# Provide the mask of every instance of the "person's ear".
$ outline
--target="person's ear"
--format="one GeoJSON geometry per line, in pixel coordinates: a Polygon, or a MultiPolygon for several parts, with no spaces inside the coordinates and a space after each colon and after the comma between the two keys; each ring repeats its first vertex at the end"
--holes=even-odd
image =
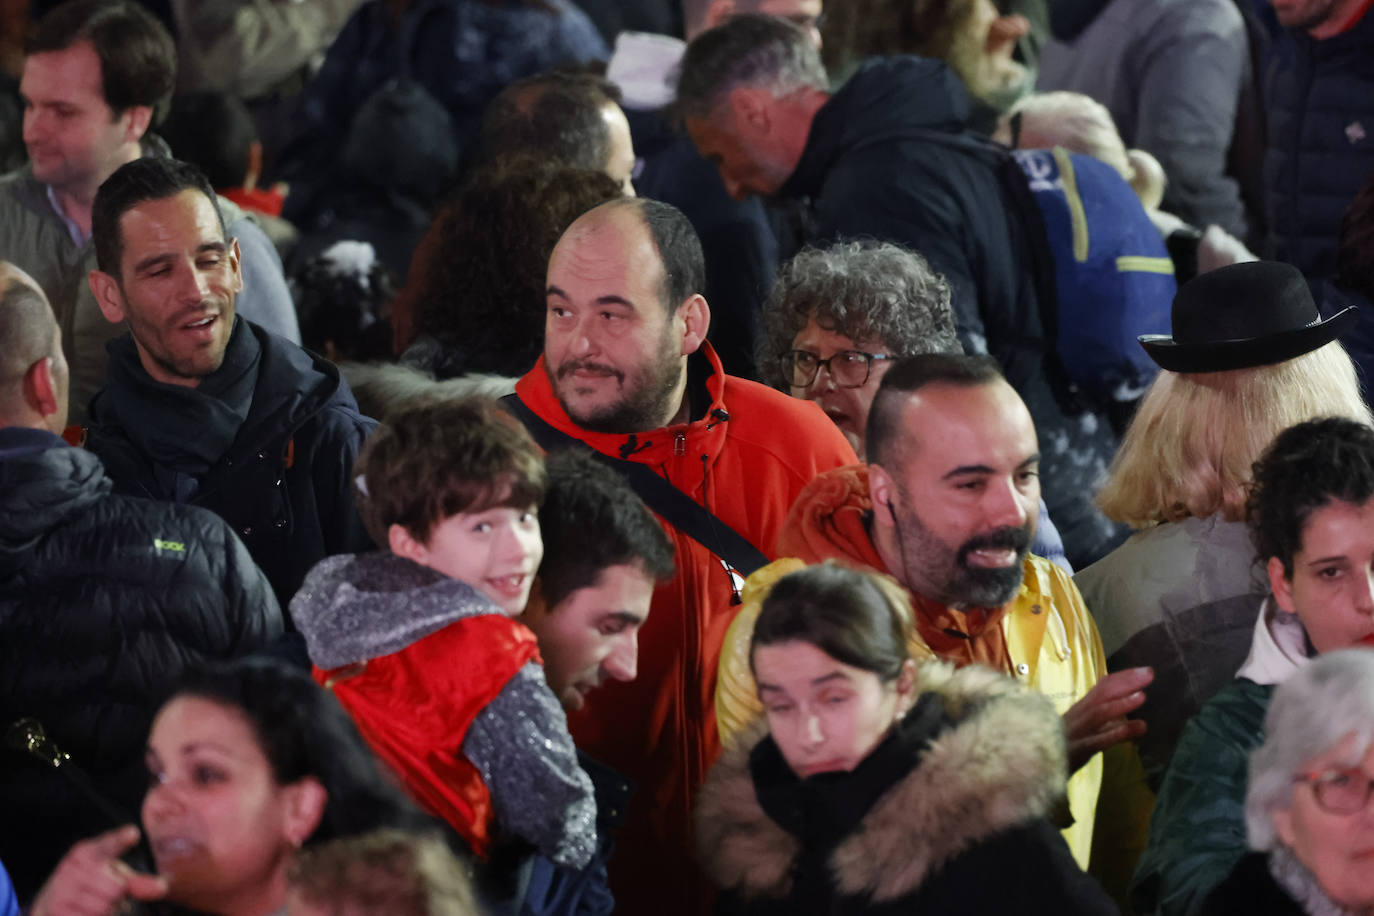
{"type": "Polygon", "coordinates": [[[870,464],[868,468],[870,495],[873,507],[873,516],[875,523],[882,527],[892,527],[895,523],[894,497],[896,493],[895,483],[885,469],[878,465],[870,464]]]}
{"type": "Polygon", "coordinates": [[[250,143],[248,168],[242,184],[243,189],[247,191],[254,190],[261,173],[262,163],[262,143],[256,140],[250,143]]]}
{"type": "Polygon", "coordinates": [[[689,355],[696,352],[706,340],[710,322],[710,311],[708,303],[702,295],[694,294],[680,305],[677,312],[677,318],[682,321],[684,326],[681,355],[689,355]]]}
{"type": "Polygon", "coordinates": [[[911,708],[916,698],[915,693],[916,669],[914,660],[908,658],[903,664],[900,672],[895,682],[895,689],[897,696],[897,702],[895,718],[899,721],[911,708]]]}
{"type": "Polygon", "coordinates": [[[98,269],[92,269],[88,275],[88,284],[100,310],[106,320],[112,323],[118,323],[125,320],[124,298],[117,278],[98,269]]]}
{"type": "Polygon", "coordinates": [[[57,414],[62,409],[55,372],[55,362],[53,357],[46,357],[34,363],[26,372],[23,381],[25,401],[44,418],[57,414]]]}
{"type": "Polygon", "coordinates": [[[765,90],[745,87],[738,87],[731,90],[727,96],[730,106],[736,112],[736,125],[748,125],[754,132],[766,134],[771,129],[772,115],[770,106],[773,96],[765,90]]]}
{"type": "Polygon", "coordinates": [[[1273,812],[1272,817],[1275,830],[1281,842],[1289,849],[1293,849],[1295,838],[1295,833],[1293,828],[1291,807],[1284,807],[1273,812]]]}
{"type": "Polygon", "coordinates": [[[228,251],[232,276],[232,291],[237,294],[243,291],[242,264],[242,257],[237,239],[231,239],[228,251]]]}
{"type": "Polygon", "coordinates": [[[315,776],[306,776],[285,787],[283,833],[292,847],[298,849],[317,829],[328,801],[328,792],[315,776]]]}
{"type": "Polygon", "coordinates": [[[990,54],[1010,53],[1008,46],[1014,46],[1016,42],[1030,32],[1030,22],[1025,16],[1018,14],[1000,15],[990,23],[985,44],[986,52],[990,54]]]}
{"type": "Polygon", "coordinates": [[[428,551],[424,544],[414,537],[410,531],[400,524],[393,523],[388,529],[388,546],[392,553],[422,565],[428,565],[428,551]]]}
{"type": "Polygon", "coordinates": [[[152,106],[136,105],[128,109],[124,114],[128,119],[125,129],[125,142],[137,142],[141,140],[150,127],[153,110],[152,106]]]}
{"type": "Polygon", "coordinates": [[[703,21],[704,29],[710,29],[722,24],[736,13],[734,0],[711,0],[707,8],[703,21]]]}
{"type": "Polygon", "coordinates": [[[1281,559],[1277,557],[1270,557],[1267,564],[1268,577],[1275,600],[1281,609],[1288,613],[1293,614],[1297,613],[1293,600],[1292,593],[1291,579],[1287,577],[1281,559]]]}

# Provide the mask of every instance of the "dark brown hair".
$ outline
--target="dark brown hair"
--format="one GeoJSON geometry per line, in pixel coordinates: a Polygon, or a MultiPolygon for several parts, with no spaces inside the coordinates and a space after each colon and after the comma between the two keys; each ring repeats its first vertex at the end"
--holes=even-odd
{"type": "Polygon", "coordinates": [[[135,106],[147,106],[153,109],[152,125],[158,124],[166,112],[175,86],[176,50],[172,36],[157,18],[137,3],[126,0],[69,0],[56,6],[38,21],[26,45],[28,55],[66,50],[83,41],[90,43],[100,62],[103,98],[116,116],[135,106]]]}
{"type": "Polygon", "coordinates": [[[561,234],[582,213],[621,194],[619,184],[600,171],[568,167],[553,161],[521,156],[476,171],[454,199],[435,220],[420,248],[433,251],[402,295],[416,304],[419,331],[435,338],[453,354],[451,364],[439,372],[444,377],[474,372],[519,376],[531,368],[542,353],[546,304],[545,283],[548,261],[561,234]]]}
{"type": "Polygon", "coordinates": [[[765,598],[754,628],[750,649],[751,672],[758,647],[796,641],[810,644],[843,664],[875,673],[884,684],[898,677],[910,654],[909,646],[912,627],[912,611],[904,590],[886,577],[828,562],[792,572],[779,580],[765,598]]]}
{"type": "Polygon", "coordinates": [[[370,535],[382,547],[389,545],[389,527],[399,523],[420,543],[427,543],[435,525],[454,515],[481,511],[497,506],[524,507],[537,506],[544,498],[546,478],[542,454],[523,426],[487,397],[471,397],[455,399],[420,398],[397,409],[367,440],[354,466],[358,511],[370,535]]]}

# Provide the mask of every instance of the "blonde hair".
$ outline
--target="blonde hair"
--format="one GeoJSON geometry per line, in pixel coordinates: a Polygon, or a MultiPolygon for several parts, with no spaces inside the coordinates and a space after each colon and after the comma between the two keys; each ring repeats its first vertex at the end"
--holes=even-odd
{"type": "Polygon", "coordinates": [[[1029,95],[1019,101],[1003,116],[993,137],[1003,143],[1011,142],[1010,118],[1018,114],[1021,118],[1018,146],[1030,149],[1062,147],[1071,152],[1093,157],[1109,165],[1131,185],[1147,211],[1159,209],[1167,182],[1167,176],[1156,158],[1145,150],[1127,149],[1108,109],[1096,100],[1080,93],[1061,90],[1029,95]]]}
{"type": "Polygon", "coordinates": [[[1229,521],[1241,521],[1253,464],[1277,433],[1293,425],[1320,416],[1338,416],[1373,425],[1374,420],[1360,393],[1355,367],[1341,345],[1334,341],[1314,351],[1274,365],[1212,373],[1179,373],[1161,371],[1146,393],[1112,463],[1097,502],[1106,516],[1137,528],[1194,517],[1203,518],[1219,512],[1229,521]]]}

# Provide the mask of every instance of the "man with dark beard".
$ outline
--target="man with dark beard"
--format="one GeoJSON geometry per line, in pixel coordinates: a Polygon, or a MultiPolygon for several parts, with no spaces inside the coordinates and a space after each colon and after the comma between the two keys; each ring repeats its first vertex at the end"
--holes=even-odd
{"type": "Polygon", "coordinates": [[[957,665],[986,664],[1051,697],[1063,716],[1071,772],[1068,799],[1073,822],[1063,833],[1080,865],[1087,866],[1103,769],[1102,751],[1143,731],[1143,723],[1123,718],[1144,701],[1143,690],[1153,675],[1145,668],[1108,675],[1097,629],[1070,577],[1055,565],[1029,553],[1040,497],[1038,441],[1030,413],[989,356],[929,354],[900,360],[885,375],[868,416],[866,435],[868,465],[824,473],[802,493],[786,522],[777,552],[786,558],[760,571],[746,583],[747,603],[726,636],[717,697],[718,719],[726,742],[759,713],[747,656],[750,632],[769,583],[800,564],[838,559],[893,575],[909,592],[916,612],[914,655],[937,657],[957,665]]]}
{"type": "Polygon", "coordinates": [[[663,521],[675,547],[678,574],[655,589],[650,617],[640,632],[638,678],[602,687],[605,700],[568,717],[578,748],[636,780],[637,788],[609,870],[618,913],[707,913],[706,883],[687,858],[691,803],[719,747],[713,701],[722,637],[734,614],[741,577],[771,559],[791,503],[818,473],[856,462],[853,451],[833,423],[814,405],[725,373],[706,338],[711,312],[702,294],[705,270],[699,239],[684,215],[671,205],[645,199],[619,199],[598,206],[576,220],[562,235],[548,263],[544,354],[506,403],[547,449],[582,443],[626,476],[663,521]]]}

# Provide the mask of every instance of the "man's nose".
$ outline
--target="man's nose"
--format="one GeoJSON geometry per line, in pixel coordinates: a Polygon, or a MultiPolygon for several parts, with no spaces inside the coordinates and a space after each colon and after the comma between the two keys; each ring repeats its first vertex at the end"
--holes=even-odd
{"type": "Polygon", "coordinates": [[[1023,527],[1029,518],[1029,506],[1033,504],[1018,488],[1011,478],[989,485],[984,505],[990,527],[1023,527]]]}
{"type": "Polygon", "coordinates": [[[206,279],[192,263],[182,268],[182,274],[179,286],[179,291],[184,301],[192,302],[200,302],[207,298],[209,291],[209,285],[206,279]]]}
{"type": "Polygon", "coordinates": [[[613,651],[603,664],[603,668],[606,675],[620,681],[633,681],[637,674],[637,633],[624,634],[618,639],[613,651]]]}
{"type": "Polygon", "coordinates": [[[825,741],[824,730],[819,715],[812,711],[808,710],[805,715],[803,739],[808,750],[818,749],[825,741]]]}

